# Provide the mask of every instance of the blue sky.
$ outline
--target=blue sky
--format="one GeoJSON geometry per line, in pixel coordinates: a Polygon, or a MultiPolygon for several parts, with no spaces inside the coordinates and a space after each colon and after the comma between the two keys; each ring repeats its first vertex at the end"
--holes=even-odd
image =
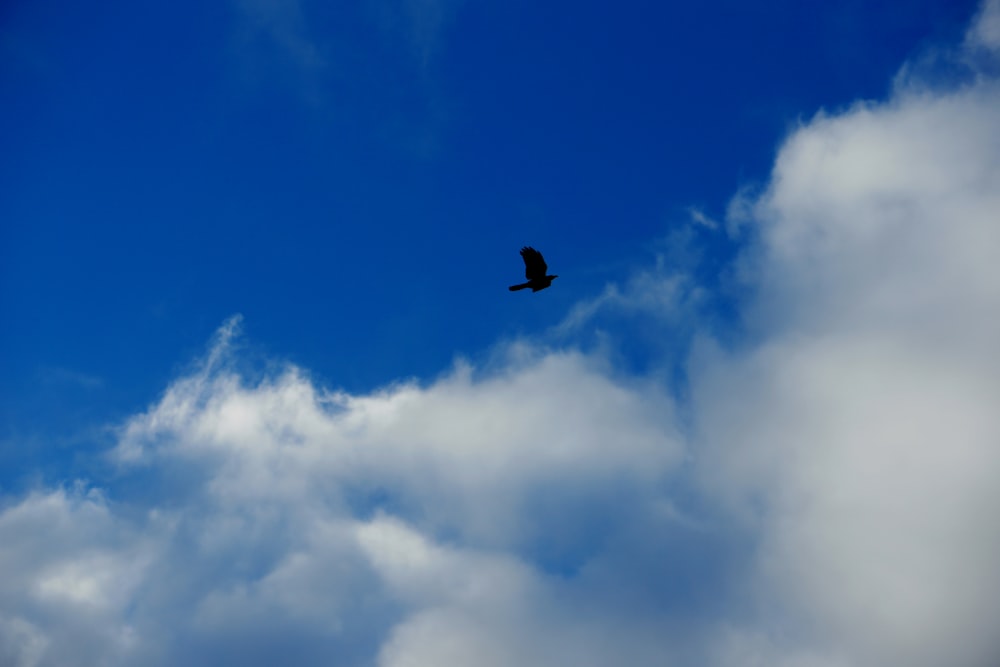
{"type": "Polygon", "coordinates": [[[440,0],[340,3],[282,0],[176,3],[5,2],[0,17],[0,563],[16,582],[0,586],[0,664],[211,664],[240,655],[246,664],[425,664],[988,665],[1000,648],[977,620],[997,615],[1000,528],[995,515],[1000,375],[994,341],[1000,338],[999,101],[1000,4],[934,0],[876,3],[546,3],[440,0]],[[522,278],[521,245],[541,249],[559,280],[538,295],[506,291],[522,278]]]}
{"type": "MultiPolygon", "coordinates": [[[[959,39],[976,6],[968,1],[822,7],[784,1],[753,8],[734,1],[709,10],[680,4],[532,3],[453,2],[307,3],[261,1],[210,4],[53,2],[4,3],[3,210],[4,420],[20,437],[49,429],[64,437],[80,426],[70,413],[97,421],[144,406],[226,317],[241,312],[256,344],[301,363],[333,385],[364,391],[403,376],[433,377],[457,354],[474,355],[504,336],[535,332],[558,321],[567,308],[651,257],[654,242],[688,222],[688,206],[719,218],[736,189],[765,180],[778,143],[797,121],[818,111],[884,95],[901,61],[937,41],[959,39]],[[511,299],[502,288],[521,275],[517,250],[526,243],[542,248],[563,278],[559,288],[530,301],[511,299]],[[58,416],[48,411],[54,392],[61,392],[58,416]]],[[[708,252],[730,252],[722,242],[708,252]]]]}

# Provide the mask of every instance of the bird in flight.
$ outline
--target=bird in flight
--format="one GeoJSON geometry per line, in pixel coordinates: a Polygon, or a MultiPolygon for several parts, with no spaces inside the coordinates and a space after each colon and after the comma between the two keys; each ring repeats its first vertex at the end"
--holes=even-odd
{"type": "Polygon", "coordinates": [[[524,261],[525,265],[525,276],[528,280],[528,282],[508,287],[510,291],[515,291],[527,288],[531,288],[534,293],[550,286],[553,279],[557,278],[557,275],[547,275],[547,266],[541,253],[531,247],[526,246],[521,249],[520,254],[524,261]]]}

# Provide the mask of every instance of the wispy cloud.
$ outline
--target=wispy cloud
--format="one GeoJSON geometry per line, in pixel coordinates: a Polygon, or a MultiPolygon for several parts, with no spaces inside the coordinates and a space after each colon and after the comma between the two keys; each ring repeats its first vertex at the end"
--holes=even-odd
{"type": "Polygon", "coordinates": [[[330,65],[322,43],[310,29],[301,0],[232,0],[235,18],[232,43],[234,60],[242,77],[255,86],[265,81],[295,81],[295,90],[311,99],[321,99],[323,87],[323,77],[330,65]]]}
{"type": "Polygon", "coordinates": [[[580,328],[594,320],[598,315],[607,314],[620,316],[624,313],[646,314],[662,320],[679,318],[682,314],[691,314],[688,310],[692,300],[697,298],[697,287],[689,276],[681,272],[670,272],[661,265],[657,269],[636,271],[623,286],[610,282],[597,297],[575,304],[560,324],[555,328],[554,333],[563,337],[575,334],[580,328]]]}
{"type": "Polygon", "coordinates": [[[994,58],[998,57],[997,53],[1000,49],[1000,0],[985,0],[976,18],[973,22],[966,36],[966,48],[983,49],[992,52],[994,58]]]}
{"type": "Polygon", "coordinates": [[[240,30],[245,40],[264,39],[271,43],[297,66],[306,69],[315,69],[324,65],[324,60],[314,39],[310,37],[300,0],[233,0],[241,21],[240,30]]]}
{"type": "Polygon", "coordinates": [[[55,366],[44,366],[38,370],[38,377],[42,383],[52,385],[73,386],[88,390],[98,389],[104,386],[104,381],[101,377],[76,370],[55,366]]]}
{"type": "Polygon", "coordinates": [[[719,223],[705,214],[700,208],[694,207],[689,207],[688,211],[691,221],[696,224],[711,230],[715,230],[719,228],[719,223]]]}
{"type": "Polygon", "coordinates": [[[465,0],[393,0],[379,3],[377,11],[384,31],[392,39],[403,40],[420,71],[426,74],[432,62],[444,46],[450,25],[465,0]]]}

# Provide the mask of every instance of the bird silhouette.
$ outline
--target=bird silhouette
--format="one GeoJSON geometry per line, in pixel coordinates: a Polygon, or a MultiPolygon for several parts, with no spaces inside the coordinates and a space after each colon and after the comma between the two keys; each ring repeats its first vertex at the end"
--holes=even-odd
{"type": "Polygon", "coordinates": [[[527,288],[531,288],[534,293],[550,286],[553,279],[557,278],[557,275],[547,275],[547,266],[541,253],[531,247],[526,246],[521,249],[520,254],[524,261],[525,265],[525,276],[528,280],[528,282],[508,287],[510,291],[515,291],[527,288]]]}

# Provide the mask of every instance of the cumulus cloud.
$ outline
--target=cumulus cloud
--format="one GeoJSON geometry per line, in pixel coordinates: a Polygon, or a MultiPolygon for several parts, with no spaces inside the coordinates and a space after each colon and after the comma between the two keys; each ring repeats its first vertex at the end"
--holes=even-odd
{"type": "Polygon", "coordinates": [[[201,465],[218,462],[220,467],[206,490],[223,503],[237,503],[266,494],[283,503],[306,502],[316,495],[335,494],[344,504],[374,498],[436,524],[437,529],[458,531],[466,538],[506,544],[530,538],[533,523],[524,507],[545,494],[550,502],[559,502],[551,491],[591,498],[586,502],[612,501],[619,484],[650,484],[681,457],[679,437],[671,431],[672,408],[669,399],[652,385],[622,386],[602,374],[592,360],[573,352],[536,353],[525,349],[513,350],[502,373],[480,377],[464,364],[428,387],[405,382],[364,397],[320,390],[294,367],[251,386],[219,356],[235,329],[235,323],[228,324],[203,368],[173,384],[153,409],[130,420],[115,451],[117,460],[135,465],[177,459],[201,465]]]}
{"type": "MultiPolygon", "coordinates": [[[[743,191],[731,208],[743,247],[735,268],[750,295],[740,309],[744,337],[720,343],[704,325],[696,278],[665,260],[570,313],[556,348],[525,341],[504,346],[484,368],[460,363],[432,382],[401,382],[361,396],[327,388],[293,365],[254,373],[241,368],[238,317],[223,325],[205,357],[144,411],[121,423],[104,491],[84,481],[3,499],[0,517],[0,663],[15,665],[245,664],[450,665],[486,664],[875,666],[995,665],[1000,652],[993,621],[1000,615],[1000,485],[1000,357],[995,353],[1000,334],[1000,84],[984,73],[947,87],[899,85],[890,99],[814,117],[785,140],[768,183],[757,194],[743,191]],[[630,375],[603,352],[582,352],[567,341],[601,317],[635,313],[671,347],[684,330],[689,393],[678,399],[661,379],[630,375]]],[[[994,1],[970,30],[977,48],[989,48],[994,1]]]]}
{"type": "Polygon", "coordinates": [[[996,260],[1000,242],[1000,87],[995,79],[981,78],[935,92],[924,86],[899,90],[886,104],[862,103],[839,115],[820,114],[792,135],[780,150],[768,189],[752,205],[757,237],[741,259],[758,295],[744,310],[754,345],[733,352],[705,343],[693,363],[702,475],[715,494],[740,509],[759,531],[758,579],[765,597],[802,628],[797,648],[822,645],[852,665],[993,665],[1000,656],[1000,643],[986,621],[999,613],[1000,578],[992,564],[1000,554],[1000,522],[992,508],[999,506],[1000,440],[1000,367],[995,346],[1000,337],[1000,273],[996,260]]]}
{"type": "MultiPolygon", "coordinates": [[[[156,549],[150,535],[137,532],[126,522],[121,521],[100,492],[76,483],[72,488],[33,493],[16,504],[5,507],[0,517],[0,565],[6,574],[0,587],[0,656],[11,665],[97,664],[122,659],[134,645],[134,629],[125,613],[142,586],[156,549]]],[[[157,518],[151,515],[144,523],[144,531],[157,532],[157,518]]]]}
{"type": "MultiPolygon", "coordinates": [[[[646,382],[611,380],[600,361],[575,352],[543,351],[524,344],[512,345],[490,373],[461,364],[432,384],[402,383],[365,396],[321,389],[292,365],[255,379],[239,370],[238,317],[222,326],[204,359],[146,411],[125,422],[110,457],[118,469],[120,486],[139,485],[141,490],[116,500],[84,485],[35,495],[9,505],[0,516],[0,556],[12,577],[0,601],[15,664],[175,664],[208,664],[215,655],[237,655],[249,663],[311,663],[319,655],[337,655],[347,664],[467,664],[469,657],[489,651],[495,664],[539,664],[562,657],[589,664],[614,654],[606,640],[586,639],[600,612],[578,619],[562,583],[608,555],[607,540],[643,525],[668,532],[678,516],[654,505],[664,479],[681,464],[682,452],[669,396],[646,382]],[[92,649],[76,653],[56,651],[83,638],[92,649]]],[[[607,585],[608,574],[593,574],[595,591],[607,585]]]]}

